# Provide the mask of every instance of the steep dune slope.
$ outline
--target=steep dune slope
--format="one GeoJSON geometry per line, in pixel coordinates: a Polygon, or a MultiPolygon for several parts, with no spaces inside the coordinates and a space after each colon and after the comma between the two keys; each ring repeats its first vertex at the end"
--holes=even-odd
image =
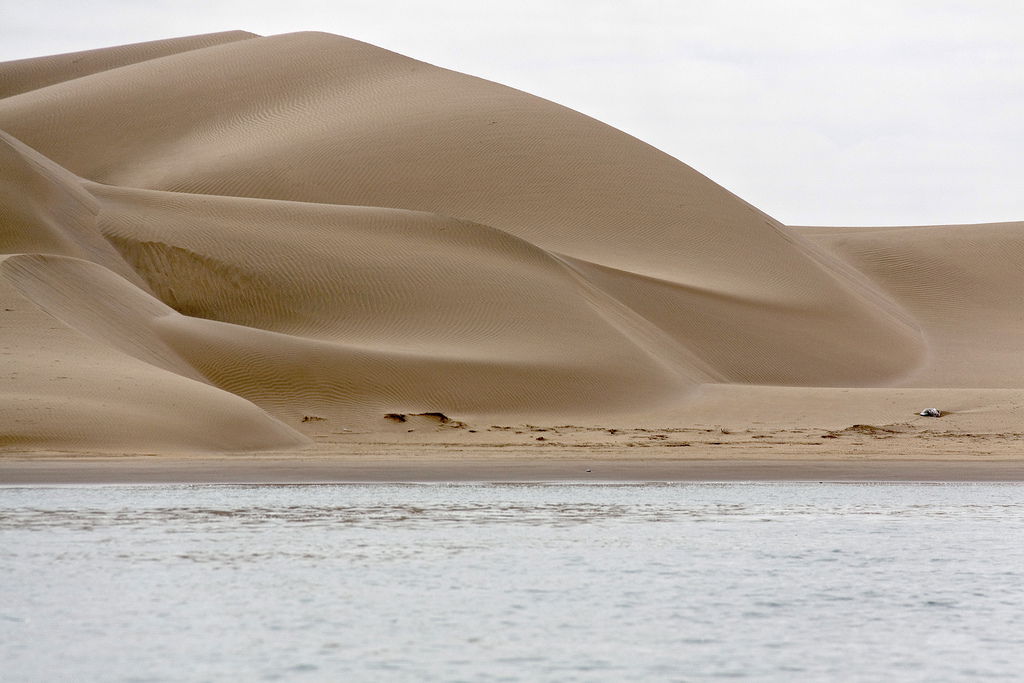
{"type": "Polygon", "coordinates": [[[36,252],[72,256],[96,262],[128,279],[138,286],[144,286],[141,280],[97,229],[99,201],[83,188],[79,179],[0,130],[0,249],[0,253],[36,252]]]}

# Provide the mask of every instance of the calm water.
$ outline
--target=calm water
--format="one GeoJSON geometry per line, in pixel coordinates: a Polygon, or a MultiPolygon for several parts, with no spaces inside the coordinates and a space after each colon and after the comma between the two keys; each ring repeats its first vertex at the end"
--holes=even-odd
{"type": "Polygon", "coordinates": [[[121,680],[611,680],[940,680],[1019,679],[1024,668],[1024,487],[1013,485],[768,484],[562,485],[417,485],[0,487],[0,680],[121,680]]]}

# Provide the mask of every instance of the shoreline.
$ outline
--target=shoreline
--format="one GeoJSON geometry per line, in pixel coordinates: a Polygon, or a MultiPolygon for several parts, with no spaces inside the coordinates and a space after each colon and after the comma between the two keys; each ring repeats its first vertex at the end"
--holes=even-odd
{"type": "Polygon", "coordinates": [[[31,456],[0,458],[0,485],[109,484],[277,484],[497,482],[506,483],[575,482],[817,482],[1024,482],[1024,460],[762,459],[670,459],[579,457],[551,460],[518,456],[496,456],[461,458],[415,458],[331,456],[122,456],[31,456]]]}
{"type": "Polygon", "coordinates": [[[240,484],[454,482],[612,482],[845,481],[1024,482],[1024,435],[1017,433],[937,432],[917,427],[872,427],[862,425],[832,432],[816,428],[731,430],[696,427],[683,429],[550,427],[500,427],[471,431],[464,427],[437,426],[410,432],[403,428],[392,432],[335,432],[315,435],[311,444],[301,449],[227,452],[197,452],[125,451],[30,449],[0,451],[0,485],[213,483],[240,484]]]}

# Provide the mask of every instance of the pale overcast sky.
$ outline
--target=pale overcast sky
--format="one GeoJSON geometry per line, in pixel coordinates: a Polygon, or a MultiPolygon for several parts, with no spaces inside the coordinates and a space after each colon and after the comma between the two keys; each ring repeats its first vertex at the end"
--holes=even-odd
{"type": "Polygon", "coordinates": [[[514,2],[377,0],[245,0],[76,0],[0,1],[0,59],[12,59],[220,30],[243,29],[266,35],[301,30],[319,30],[353,37],[432,63],[514,86],[587,113],[672,154],[787,224],[878,225],[1024,220],[1024,2],[1017,0],[944,1],[940,0],[791,0],[655,1],[518,0],[514,2]]]}

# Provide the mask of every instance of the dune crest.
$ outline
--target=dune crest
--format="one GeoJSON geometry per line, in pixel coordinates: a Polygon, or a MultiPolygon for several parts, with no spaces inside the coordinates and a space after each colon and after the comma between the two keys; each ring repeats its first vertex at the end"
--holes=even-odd
{"type": "Polygon", "coordinates": [[[1020,285],[1005,282],[1019,248],[1021,224],[886,230],[787,228],[677,160],[589,117],[522,92],[427,64],[350,39],[315,32],[266,37],[230,32],[0,63],[0,287],[7,365],[15,379],[0,404],[6,446],[75,449],[246,450],[298,446],[319,429],[380,429],[385,414],[443,413],[469,420],[705,420],[709,410],[763,415],[773,396],[821,405],[827,389],[1023,388],[1024,369],[1016,340],[1020,285]],[[959,284],[953,300],[931,285],[937,275],[959,284]],[[1002,286],[997,306],[986,308],[986,297],[1002,286]],[[968,253],[968,265],[949,256],[948,248],[968,253]]]}

